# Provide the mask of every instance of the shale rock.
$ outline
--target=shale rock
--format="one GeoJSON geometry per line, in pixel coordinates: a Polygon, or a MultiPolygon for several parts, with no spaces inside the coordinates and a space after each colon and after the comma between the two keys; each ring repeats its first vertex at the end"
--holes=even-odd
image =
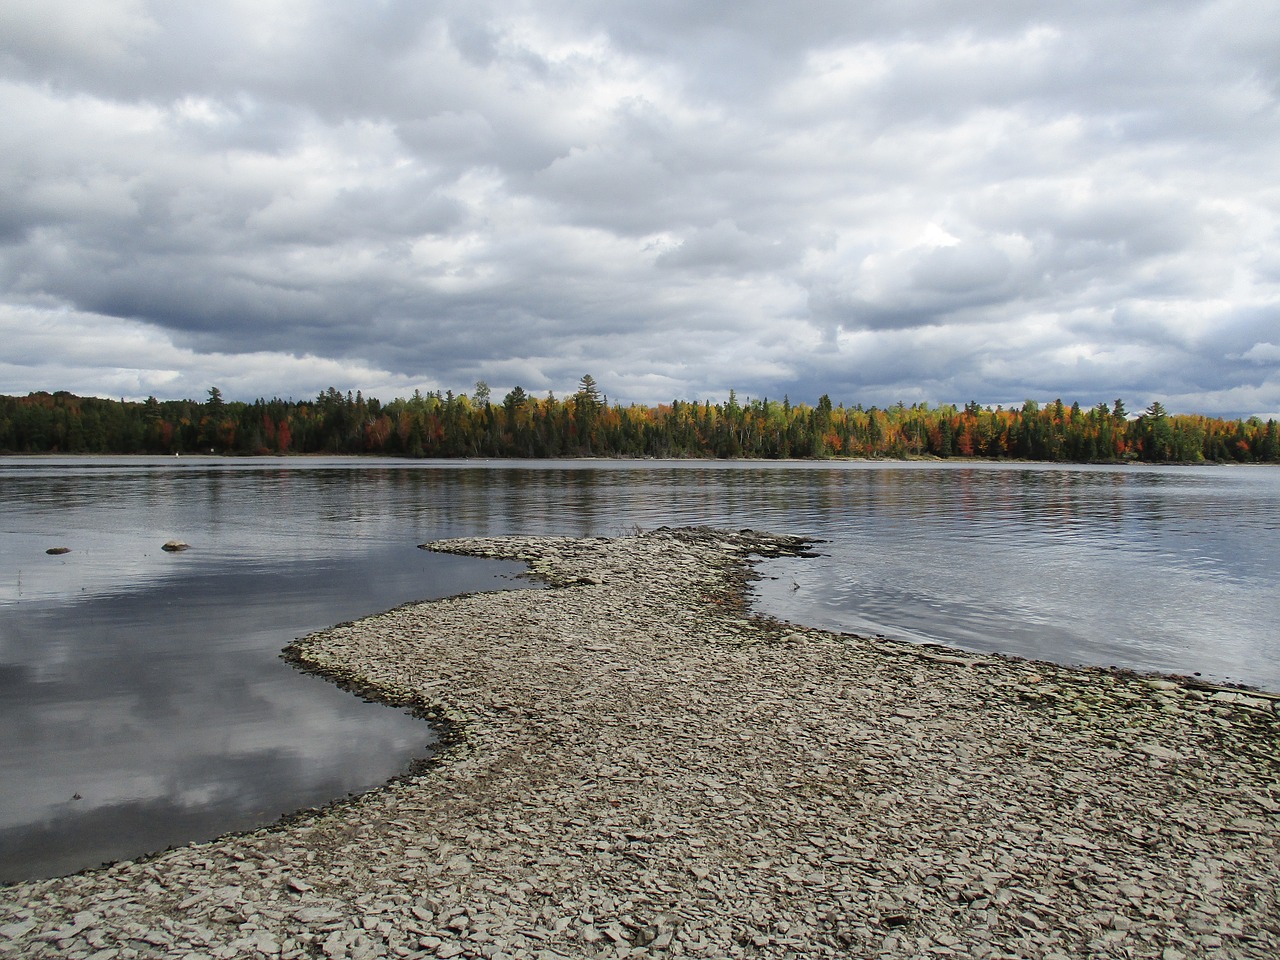
{"type": "Polygon", "coordinates": [[[404,607],[305,638],[288,651],[292,660],[367,695],[417,707],[446,726],[448,748],[420,775],[275,826],[68,878],[13,886],[0,891],[0,955],[28,957],[518,958],[635,957],[1273,957],[1280,955],[1280,727],[1272,698],[1191,689],[1179,680],[1064,667],[805,629],[753,615],[743,600],[752,556],[803,553],[806,542],[748,531],[664,530],[615,539],[519,538],[441,542],[430,549],[523,560],[554,589],[473,595],[404,607]]]}

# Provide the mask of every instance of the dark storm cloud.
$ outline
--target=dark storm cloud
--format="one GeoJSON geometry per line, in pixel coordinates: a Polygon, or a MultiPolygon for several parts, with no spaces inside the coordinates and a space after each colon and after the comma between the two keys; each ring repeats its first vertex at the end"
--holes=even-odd
{"type": "Polygon", "coordinates": [[[229,395],[309,395],[332,383],[384,396],[488,380],[499,396],[513,385],[566,391],[588,370],[620,401],[775,392],[872,402],[1129,397],[1133,407],[1163,397],[1208,413],[1279,412],[1280,215],[1273,181],[1279,155],[1280,3],[973,3],[701,2],[352,4],[277,0],[219,5],[118,0],[10,0],[0,15],[0,321],[12,346],[0,359],[0,389],[199,396],[215,382],[229,395]]]}

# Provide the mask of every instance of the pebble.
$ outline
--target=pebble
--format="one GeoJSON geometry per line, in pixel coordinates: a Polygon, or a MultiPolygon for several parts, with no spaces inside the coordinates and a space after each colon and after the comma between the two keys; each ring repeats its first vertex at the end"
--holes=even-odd
{"type": "Polygon", "coordinates": [[[361,695],[416,709],[442,727],[446,748],[416,775],[263,829],[62,878],[0,889],[0,958],[464,958],[958,956],[992,957],[1269,958],[1280,955],[1280,721],[1271,696],[1189,690],[1180,680],[1057,666],[806,629],[752,614],[746,599],[755,557],[805,553],[807,541],[749,531],[662,530],[625,537],[472,539],[429,544],[435,550],[523,560],[553,589],[470,595],[408,606],[303,638],[287,657],[361,695]]]}

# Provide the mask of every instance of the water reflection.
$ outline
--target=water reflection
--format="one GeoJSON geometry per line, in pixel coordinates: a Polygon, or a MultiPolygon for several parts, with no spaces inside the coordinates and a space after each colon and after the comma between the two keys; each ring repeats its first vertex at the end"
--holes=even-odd
{"type": "Polygon", "coordinates": [[[780,616],[853,632],[866,632],[1072,663],[1114,664],[1138,669],[1193,673],[1273,688],[1280,688],[1280,666],[1276,661],[1280,615],[1269,600],[1278,584],[1275,539],[1280,474],[1272,470],[959,469],[865,474],[852,482],[823,490],[833,494],[812,519],[814,531],[830,540],[821,563],[773,562],[765,568],[772,578],[761,585],[762,606],[780,616]]]}
{"type": "Polygon", "coordinates": [[[301,633],[416,598],[511,586],[520,566],[428,554],[409,543],[367,552],[358,562],[343,557],[265,562],[183,562],[164,577],[60,601],[46,600],[0,606],[0,725],[8,734],[0,751],[0,880],[50,875],[262,823],[384,782],[429,753],[436,736],[429,725],[400,711],[369,705],[322,680],[301,674],[279,660],[280,647],[301,633]]]}

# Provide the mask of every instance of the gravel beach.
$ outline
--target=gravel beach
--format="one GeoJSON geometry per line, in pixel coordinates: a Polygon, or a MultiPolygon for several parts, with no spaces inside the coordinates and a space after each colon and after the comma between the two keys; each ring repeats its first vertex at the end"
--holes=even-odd
{"type": "Polygon", "coordinates": [[[662,530],[611,539],[515,538],[437,542],[430,549],[524,561],[551,589],[465,596],[407,606],[304,638],[288,650],[290,659],[363,695],[418,708],[444,725],[446,748],[417,776],[257,831],[58,879],[0,889],[0,956],[86,958],[670,957],[1251,957],[1280,957],[1280,719],[1275,698],[1099,669],[1083,669],[809,630],[751,614],[744,601],[753,557],[804,553],[807,542],[750,531],[662,530]]]}

